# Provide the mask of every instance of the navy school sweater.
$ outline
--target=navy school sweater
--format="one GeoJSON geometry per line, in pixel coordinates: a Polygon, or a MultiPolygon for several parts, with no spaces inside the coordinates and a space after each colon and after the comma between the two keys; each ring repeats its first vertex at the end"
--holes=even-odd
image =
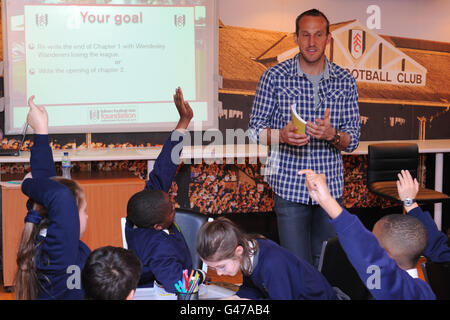
{"type": "Polygon", "coordinates": [[[446,262],[450,261],[450,248],[448,244],[448,237],[443,233],[439,231],[434,220],[433,220],[428,212],[423,212],[421,208],[417,207],[409,211],[407,214],[418,219],[423,223],[427,231],[427,245],[423,253],[426,258],[434,262],[446,262]]]}
{"type": "MultiPolygon", "coordinates": [[[[181,232],[174,222],[166,231],[162,230],[158,231],[152,228],[139,228],[135,226],[127,220],[125,231],[128,248],[136,254],[142,263],[142,273],[138,287],[153,287],[155,279],[162,284],[167,292],[176,293],[175,284],[182,279],[182,271],[185,269],[192,269],[192,260],[189,249],[181,232]]],[[[161,190],[167,193],[170,188],[178,166],[179,158],[182,148],[183,135],[176,131],[174,131],[164,144],[162,149],[154,164],[153,170],[149,173],[149,178],[144,189],[151,190],[161,190]]]]}
{"type": "Polygon", "coordinates": [[[310,264],[269,239],[256,239],[259,246],[256,265],[254,260],[254,268],[251,275],[243,277],[243,284],[239,289],[237,293],[238,297],[253,299],[294,300],[336,300],[337,297],[334,290],[322,274],[314,267],[310,264]]]}
{"type": "Polygon", "coordinates": [[[48,178],[56,175],[52,152],[49,146],[48,135],[40,135],[34,134],[34,144],[31,150],[30,164],[33,178],[22,182],[22,192],[34,201],[42,204],[47,208],[50,222],[45,236],[40,235],[36,241],[41,243],[35,255],[36,259],[36,267],[39,274],[39,280],[41,287],[38,298],[43,299],[84,299],[84,293],[80,285],[82,279],[71,279],[80,275],[90,251],[88,247],[80,240],[80,227],[78,207],[70,190],[63,185],[48,178]]]}
{"type": "Polygon", "coordinates": [[[432,300],[436,299],[435,295],[428,284],[424,281],[418,278],[413,278],[404,270],[399,267],[396,263],[379,244],[374,235],[366,229],[355,215],[350,214],[347,210],[343,209],[342,213],[336,218],[331,220],[343,249],[361,279],[366,285],[374,298],[382,300],[432,300]],[[378,275],[376,270],[380,270],[378,275]]]}

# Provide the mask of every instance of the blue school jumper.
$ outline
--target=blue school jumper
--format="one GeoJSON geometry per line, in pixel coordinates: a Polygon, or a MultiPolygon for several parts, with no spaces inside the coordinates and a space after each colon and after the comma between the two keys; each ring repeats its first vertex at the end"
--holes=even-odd
{"type": "Polygon", "coordinates": [[[382,300],[431,300],[436,299],[435,295],[428,284],[424,281],[418,278],[411,277],[405,270],[401,269],[393,259],[389,257],[387,253],[379,244],[374,235],[365,228],[357,217],[351,214],[344,208],[339,216],[331,221],[337,233],[341,245],[350,261],[362,280],[366,285],[374,298],[382,300]]]}
{"type": "Polygon", "coordinates": [[[153,287],[155,279],[164,287],[167,292],[175,293],[175,283],[182,279],[182,273],[184,269],[192,270],[192,259],[188,247],[182,234],[174,222],[167,231],[150,228],[135,228],[127,221],[126,230],[126,235],[129,248],[138,256],[142,263],[142,272],[138,287],[153,287]]]}
{"type": "Polygon", "coordinates": [[[39,235],[37,242],[41,243],[35,255],[39,281],[41,286],[38,299],[84,299],[84,293],[80,286],[81,280],[73,277],[79,277],[89,254],[91,250],[80,240],[80,227],[78,207],[71,191],[65,186],[48,178],[56,175],[52,152],[49,146],[48,135],[40,135],[34,134],[34,144],[31,150],[30,164],[33,178],[23,181],[22,190],[30,199],[43,205],[47,208],[50,221],[45,235],[39,235]]]}
{"type": "MultiPolygon", "coordinates": [[[[181,232],[174,222],[167,230],[160,230],[158,231],[153,228],[139,228],[135,226],[127,219],[125,231],[128,248],[136,254],[142,263],[142,273],[138,287],[153,287],[155,279],[162,284],[167,292],[176,293],[175,284],[182,279],[182,271],[185,269],[192,269],[192,260],[189,249],[181,232]]],[[[146,184],[145,189],[150,190],[156,189],[168,192],[171,186],[178,164],[172,157],[180,157],[183,135],[175,130],[166,141],[158,157],[155,162],[153,170],[149,175],[149,179],[146,184]]]]}
{"type": "Polygon", "coordinates": [[[254,258],[253,263],[254,268],[250,276],[243,276],[243,284],[238,290],[237,295],[242,298],[259,299],[288,300],[336,300],[337,298],[334,290],[322,274],[310,264],[269,239],[257,239],[259,247],[258,251],[254,258]]]}
{"type": "Polygon", "coordinates": [[[439,231],[434,220],[433,220],[428,212],[423,212],[421,208],[417,207],[409,211],[407,214],[418,219],[423,223],[426,228],[427,232],[427,245],[423,253],[426,258],[434,262],[446,262],[450,261],[450,248],[448,245],[448,237],[443,233],[439,231]]]}

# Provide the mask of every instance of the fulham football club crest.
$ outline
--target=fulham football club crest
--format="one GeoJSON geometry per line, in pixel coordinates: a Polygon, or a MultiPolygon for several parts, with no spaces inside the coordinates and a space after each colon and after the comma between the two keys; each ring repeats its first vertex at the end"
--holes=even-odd
{"type": "Polygon", "coordinates": [[[186,24],[186,15],[182,14],[184,15],[177,16],[179,15],[174,15],[174,23],[177,28],[181,28],[185,26],[186,24]]]}
{"type": "Polygon", "coordinates": [[[365,50],[365,41],[366,36],[365,31],[356,29],[350,29],[349,32],[349,50],[354,59],[358,59],[361,57],[365,50]]]}
{"type": "Polygon", "coordinates": [[[35,20],[36,26],[40,28],[44,28],[48,26],[48,14],[36,14],[35,16],[35,20]]]}

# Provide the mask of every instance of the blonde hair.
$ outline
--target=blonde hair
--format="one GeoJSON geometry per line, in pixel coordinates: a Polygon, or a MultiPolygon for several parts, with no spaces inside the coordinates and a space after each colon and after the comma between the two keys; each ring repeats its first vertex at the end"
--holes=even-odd
{"type": "MultiPolygon", "coordinates": [[[[40,231],[47,228],[49,224],[47,209],[39,203],[34,203],[32,209],[38,212],[43,219],[37,224],[26,222],[23,230],[17,256],[17,264],[18,268],[15,279],[15,285],[16,299],[21,300],[32,300],[37,299],[40,289],[39,277],[47,278],[36,270],[36,252],[43,241],[37,242],[40,231]]],[[[79,208],[84,199],[84,193],[79,184],[72,180],[59,177],[50,178],[68,187],[72,193],[79,208]]]]}
{"type": "Polygon", "coordinates": [[[243,253],[241,257],[241,269],[243,274],[247,276],[251,275],[253,268],[251,261],[251,257],[257,253],[259,247],[256,239],[265,237],[259,235],[252,235],[242,232],[238,226],[228,219],[221,217],[213,221],[205,223],[200,229],[197,236],[196,247],[197,252],[202,259],[215,262],[227,259],[235,259],[235,249],[240,245],[243,249],[243,253]]]}

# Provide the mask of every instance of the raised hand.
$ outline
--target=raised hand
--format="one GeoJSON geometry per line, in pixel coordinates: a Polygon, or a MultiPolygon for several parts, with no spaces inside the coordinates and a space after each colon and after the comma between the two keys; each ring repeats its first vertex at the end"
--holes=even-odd
{"type": "Polygon", "coordinates": [[[329,216],[333,219],[339,216],[342,212],[342,208],[339,204],[331,195],[328,187],[326,182],[326,178],[324,174],[316,174],[313,170],[309,169],[299,170],[298,174],[300,175],[304,174],[306,179],[306,184],[310,196],[314,201],[318,202],[321,207],[326,211],[329,216]]]}
{"type": "Polygon", "coordinates": [[[326,178],[324,174],[318,174],[310,169],[299,170],[299,175],[304,174],[306,179],[306,185],[311,198],[319,203],[326,201],[331,197],[326,181],[326,178]]]}
{"type": "Polygon", "coordinates": [[[183,95],[182,91],[180,87],[178,87],[175,92],[174,97],[173,95],[175,105],[176,105],[180,118],[175,130],[179,129],[183,130],[187,128],[190,122],[193,117],[193,111],[188,102],[185,101],[183,95]]]}
{"type": "Polygon", "coordinates": [[[28,100],[28,104],[30,108],[27,117],[27,121],[29,125],[33,128],[35,134],[48,134],[48,115],[46,110],[44,107],[36,105],[34,101],[35,96],[33,94],[28,100]]]}
{"type": "Polygon", "coordinates": [[[413,179],[409,171],[407,170],[401,170],[401,171],[398,175],[399,180],[397,182],[397,188],[399,196],[399,197],[403,202],[406,198],[415,199],[416,196],[419,190],[419,184],[416,178],[413,179]]]}

